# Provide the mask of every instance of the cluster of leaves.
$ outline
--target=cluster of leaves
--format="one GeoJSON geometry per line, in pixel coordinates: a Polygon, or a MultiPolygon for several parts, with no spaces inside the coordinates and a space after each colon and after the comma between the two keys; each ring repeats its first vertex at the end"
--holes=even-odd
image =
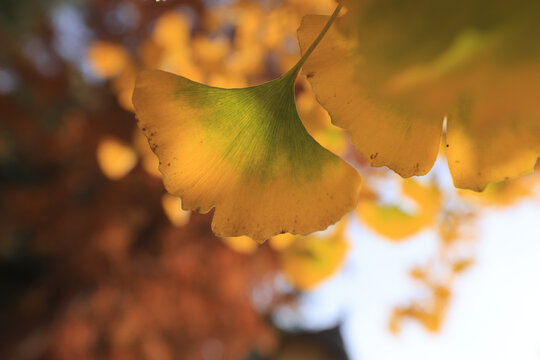
{"type": "MultiPolygon", "coordinates": [[[[243,253],[254,253],[258,246],[242,234],[260,241],[270,238],[270,246],[280,252],[282,270],[298,289],[309,290],[334,272],[344,261],[347,247],[342,229],[348,218],[323,236],[273,235],[284,232],[305,234],[328,226],[355,206],[358,217],[367,226],[389,239],[402,241],[435,224],[444,230],[450,217],[457,228],[469,218],[444,205],[448,200],[436,182],[426,185],[414,180],[403,180],[403,195],[414,203],[414,212],[404,208],[402,203],[389,204],[379,201],[383,195],[372,178],[382,174],[366,167],[386,165],[404,177],[427,174],[439,153],[448,158],[456,186],[480,190],[489,182],[516,176],[530,170],[537,158],[538,133],[533,111],[523,120],[509,120],[511,116],[492,121],[499,134],[508,126],[524,126],[496,147],[484,142],[493,140],[482,111],[469,120],[458,117],[463,97],[485,96],[486,89],[458,79],[490,64],[486,59],[495,46],[507,46],[501,41],[479,50],[479,39],[468,37],[471,27],[505,27],[495,11],[488,20],[480,20],[474,12],[467,21],[416,41],[417,29],[398,35],[400,6],[391,2],[385,5],[348,3],[348,14],[338,19],[311,54],[298,62],[293,52],[284,49],[285,40],[291,37],[302,13],[328,11],[336,4],[326,0],[317,5],[294,1],[269,5],[272,10],[264,13],[259,4],[240,1],[231,5],[214,7],[195,23],[185,13],[171,12],[159,17],[148,38],[141,42],[135,55],[116,42],[95,42],[88,52],[96,74],[112,79],[111,84],[124,108],[134,111],[130,101],[137,69],[159,68],[182,76],[157,71],[145,72],[138,79],[133,98],[140,127],[160,161],[152,157],[136,132],[134,142],[150,172],[155,173],[158,162],[168,192],[183,198],[183,208],[206,213],[216,206],[213,229],[231,248],[243,253]],[[333,122],[349,131],[358,153],[349,145],[344,133],[328,124],[328,118],[314,100],[305,79],[312,83],[319,102],[329,111],[333,122]],[[310,139],[310,135],[335,153],[355,164],[366,180],[360,193],[357,172],[310,139]],[[457,122],[477,129],[459,137],[454,130],[457,122]],[[282,74],[286,74],[263,85],[239,89],[282,74]],[[522,147],[511,154],[509,141],[519,142],[522,147]],[[302,64],[305,75],[293,85],[302,64]],[[235,30],[231,36],[225,29],[232,26],[235,30]],[[443,83],[457,83],[449,90],[443,83]],[[480,142],[465,150],[472,140],[480,142]],[[521,141],[526,131],[528,142],[521,141]],[[384,40],[388,46],[377,45],[384,40]]],[[[392,321],[394,330],[399,318],[414,316],[430,330],[438,330],[449,302],[451,281],[428,281],[435,300],[398,309],[392,321]]],[[[493,183],[482,196],[463,191],[462,200],[470,205],[474,198],[489,204],[526,195],[524,181],[493,183]]],[[[327,16],[306,16],[297,34],[304,54],[330,21],[327,16]]],[[[437,9],[424,4],[412,4],[406,8],[420,19],[437,19],[433,14],[458,7],[447,5],[437,9]]],[[[172,221],[182,225],[188,215],[166,194],[172,221]]],[[[455,263],[469,263],[473,260],[450,257],[442,266],[454,275],[455,263]]],[[[489,99],[478,106],[492,106],[498,99],[489,99]]],[[[523,72],[522,63],[514,63],[512,69],[523,72]]],[[[434,24],[419,21],[419,27],[428,28],[434,24]]],[[[441,245],[449,242],[441,229],[441,245]]],[[[487,73],[479,80],[488,81],[494,73],[487,73]]],[[[506,104],[509,112],[520,104],[506,104]]],[[[515,75],[507,69],[509,78],[515,75]]]]}
{"type": "Polygon", "coordinates": [[[483,190],[487,184],[531,172],[540,152],[540,122],[534,88],[538,85],[538,51],[536,43],[539,34],[533,14],[538,11],[536,2],[528,1],[519,8],[502,1],[494,3],[477,0],[463,8],[451,1],[434,5],[419,1],[404,5],[395,1],[358,3],[345,1],[349,12],[336,22],[342,3],[331,16],[306,16],[297,34],[304,57],[282,76],[265,84],[241,89],[225,89],[207,86],[170,73],[155,71],[142,73],[137,81],[133,98],[140,126],[160,160],[165,186],[170,193],[182,197],[184,208],[204,212],[215,208],[213,231],[220,236],[246,235],[261,241],[281,232],[305,234],[326,228],[354,207],[359,194],[360,178],[350,166],[318,145],[304,130],[294,102],[294,83],[301,66],[312,85],[319,101],[329,112],[334,123],[350,132],[354,144],[373,166],[387,166],[403,176],[424,175],[431,169],[439,151],[444,118],[447,120],[445,136],[450,169],[457,187],[483,190]],[[406,26],[412,19],[419,19],[414,26],[406,26]]]}

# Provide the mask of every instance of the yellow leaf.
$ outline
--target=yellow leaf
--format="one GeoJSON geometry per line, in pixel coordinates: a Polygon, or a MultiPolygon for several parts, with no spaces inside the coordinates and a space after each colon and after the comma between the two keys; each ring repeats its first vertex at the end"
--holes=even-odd
{"type": "Polygon", "coordinates": [[[108,42],[98,41],[91,44],[87,52],[87,57],[94,73],[103,78],[111,78],[120,74],[126,67],[130,63],[129,56],[123,46],[108,42]]]}
{"type": "Polygon", "coordinates": [[[470,199],[484,205],[499,206],[506,206],[511,204],[532,194],[530,187],[531,182],[524,181],[526,178],[492,183],[488,185],[482,193],[473,192],[468,190],[462,190],[460,194],[468,199],[470,199]]]}
{"type": "Polygon", "coordinates": [[[190,21],[185,14],[175,11],[171,11],[160,16],[157,21],[152,35],[152,39],[156,46],[161,49],[161,57],[158,68],[181,74],[197,81],[202,81],[204,77],[198,65],[194,63],[191,39],[191,26],[190,21]]]}
{"type": "MultiPolygon", "coordinates": [[[[346,1],[350,10],[331,31],[306,63],[304,71],[312,83],[319,100],[331,114],[334,123],[350,131],[353,143],[374,166],[388,166],[404,177],[426,174],[432,166],[437,156],[443,119],[447,117],[447,145],[449,166],[456,186],[479,191],[491,182],[516,177],[531,172],[540,153],[540,111],[537,94],[540,77],[540,30],[536,16],[540,11],[540,3],[536,1],[521,2],[519,7],[504,0],[438,1],[435,7],[432,2],[387,0],[362,2],[346,1]]],[[[300,45],[304,51],[326,21],[327,17],[307,16],[299,30],[300,45]]]]}
{"type": "Polygon", "coordinates": [[[190,41],[190,23],[188,18],[183,14],[179,12],[173,11],[164,14],[158,18],[153,33],[153,41],[164,49],[168,53],[174,53],[185,49],[190,41]]]}
{"type": "Polygon", "coordinates": [[[360,201],[357,209],[357,213],[361,221],[378,233],[393,240],[401,240],[410,236],[416,233],[427,226],[432,225],[437,216],[440,204],[440,193],[438,189],[434,184],[428,185],[423,185],[412,179],[405,179],[402,184],[403,188],[403,193],[416,202],[417,210],[412,213],[407,212],[396,205],[392,205],[380,204],[376,199],[364,198],[360,201]]]}
{"type": "Polygon", "coordinates": [[[292,244],[293,244],[297,237],[298,236],[287,233],[283,233],[285,234],[280,234],[273,237],[269,239],[269,244],[273,249],[277,251],[281,251],[287,248],[292,244]]]}
{"type": "Polygon", "coordinates": [[[131,99],[133,92],[134,83],[136,75],[136,68],[131,64],[128,66],[112,80],[112,86],[117,95],[118,102],[124,109],[129,111],[133,111],[133,107],[131,99]]]}
{"type": "Polygon", "coordinates": [[[235,251],[239,253],[246,254],[252,254],[256,252],[258,248],[258,244],[250,238],[246,236],[242,236],[240,237],[225,237],[221,239],[228,247],[235,251]]]}
{"type": "Polygon", "coordinates": [[[467,270],[473,265],[474,265],[474,260],[472,259],[463,259],[458,261],[457,261],[453,264],[452,269],[455,274],[461,273],[467,270]]]}
{"type": "Polygon", "coordinates": [[[218,37],[210,39],[210,38],[202,36],[198,36],[193,39],[192,46],[196,55],[200,61],[207,63],[212,66],[216,66],[222,62],[230,50],[230,41],[225,37],[218,37]]]}
{"type": "Polygon", "coordinates": [[[414,319],[422,324],[427,331],[434,332],[439,331],[446,316],[447,311],[450,304],[452,293],[447,287],[440,285],[435,285],[430,287],[430,297],[424,301],[413,301],[409,305],[402,307],[396,307],[390,319],[389,325],[391,333],[398,333],[401,328],[401,324],[405,318],[409,318],[414,319]]]}
{"type": "Polygon", "coordinates": [[[169,193],[183,198],[183,208],[205,213],[215,207],[212,229],[220,237],[232,237],[245,235],[260,241],[283,232],[306,234],[326,228],[355,207],[360,187],[360,177],[353,168],[314,141],[304,128],[296,111],[294,99],[294,81],[297,68],[278,79],[252,88],[228,90],[206,86],[163,71],[143,71],[137,80],[133,100],[140,127],[148,138],[152,149],[158,156],[165,186],[169,193]]]}
{"type": "MultiPolygon", "coordinates": [[[[358,64],[349,40],[338,31],[334,25],[305,64],[303,72],[311,83],[319,101],[330,113],[334,124],[351,132],[351,141],[373,166],[388,166],[404,177],[426,174],[431,168],[436,158],[442,129],[442,125],[431,122],[424,118],[413,119],[404,115],[401,109],[388,107],[369,96],[367,90],[363,88],[362,77],[355,77],[358,64]]],[[[329,19],[325,16],[305,16],[298,33],[301,48],[303,53],[329,19]]]]}
{"type": "Polygon", "coordinates": [[[540,62],[517,69],[503,71],[494,68],[488,76],[477,80],[477,96],[461,100],[455,112],[455,121],[448,120],[447,139],[449,167],[457,187],[475,190],[482,190],[491,182],[509,179],[531,173],[540,154],[540,111],[537,94],[540,81],[540,62]],[[496,82],[491,78],[496,76],[496,82]]]}
{"type": "Polygon", "coordinates": [[[98,164],[103,173],[109,178],[115,180],[122,178],[130,171],[131,171],[136,164],[138,159],[134,150],[128,145],[115,138],[107,137],[100,141],[97,147],[97,158],[98,164]]]}
{"type": "Polygon", "coordinates": [[[182,209],[182,203],[180,199],[176,197],[172,196],[168,194],[164,194],[161,201],[164,212],[167,217],[174,226],[178,227],[182,227],[188,223],[190,218],[191,213],[182,209]]]}
{"type": "Polygon", "coordinates": [[[348,244],[339,228],[342,224],[338,224],[338,232],[325,236],[313,235],[305,237],[297,237],[292,244],[280,252],[281,264],[281,268],[285,275],[295,286],[298,290],[309,290],[315,287],[338,270],[343,262],[349,248],[348,244]]]}

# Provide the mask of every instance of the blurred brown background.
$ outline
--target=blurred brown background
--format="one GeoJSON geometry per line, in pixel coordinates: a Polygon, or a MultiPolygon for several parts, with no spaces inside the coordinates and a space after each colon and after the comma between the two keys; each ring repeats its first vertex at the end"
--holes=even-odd
{"type": "MultiPolygon", "coordinates": [[[[270,318],[271,309],[278,303],[294,301],[294,293],[286,296],[272,291],[272,282],[278,267],[276,253],[268,247],[262,247],[254,257],[234,251],[210,233],[210,215],[191,215],[191,220],[174,219],[178,204],[168,205],[160,178],[137,159],[149,156],[144,142],[136,149],[134,114],[129,111],[129,93],[124,102],[119,98],[142,63],[150,64],[161,51],[155,43],[147,42],[158,19],[165,14],[181,14],[192,21],[191,32],[180,36],[208,35],[209,25],[202,22],[204,14],[218,2],[186,1],[93,1],[2,0],[0,9],[0,359],[158,359],[346,359],[337,329],[315,334],[293,334],[277,330],[270,318]],[[117,43],[130,58],[107,53],[106,44],[117,43]],[[89,52],[97,46],[97,61],[89,52]],[[140,46],[152,48],[141,55],[140,46]],[[254,298],[263,296],[257,308],[254,298]],[[105,55],[100,53],[100,44],[105,46],[105,55]],[[164,213],[172,207],[171,219],[164,213]]],[[[265,65],[256,70],[261,77],[270,77],[279,70],[265,65]]]]}

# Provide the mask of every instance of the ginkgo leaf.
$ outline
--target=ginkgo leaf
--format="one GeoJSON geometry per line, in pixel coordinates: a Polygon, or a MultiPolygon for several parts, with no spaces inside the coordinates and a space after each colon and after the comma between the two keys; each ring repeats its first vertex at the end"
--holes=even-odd
{"type": "Polygon", "coordinates": [[[206,213],[215,207],[212,229],[220,237],[230,237],[246,235],[261,242],[278,233],[306,234],[323,229],[334,223],[357,204],[361,178],[351,166],[319,145],[306,131],[297,113],[294,96],[294,83],[298,69],[293,69],[282,77],[262,85],[241,89],[224,89],[207,86],[173,74],[158,70],[142,72],[137,79],[133,99],[140,128],[145,133],[153,150],[159,158],[165,186],[169,193],[181,197],[184,209],[206,213]]]}
{"type": "MultiPolygon", "coordinates": [[[[388,166],[404,177],[426,174],[431,168],[436,158],[442,127],[422,117],[416,122],[404,113],[402,109],[389,107],[370,97],[366,90],[362,86],[362,79],[355,76],[357,66],[354,52],[348,39],[339,32],[335,26],[340,24],[336,22],[307,61],[303,70],[313,87],[319,101],[330,113],[334,124],[351,132],[351,141],[373,166],[388,166]]],[[[329,18],[325,16],[305,16],[298,33],[301,48],[304,52],[306,47],[316,36],[329,18]]]]}
{"type": "MultiPolygon", "coordinates": [[[[532,1],[522,2],[518,5],[502,0],[444,1],[386,1],[344,1],[349,7],[348,13],[334,25],[304,66],[304,72],[310,80],[320,102],[330,113],[335,124],[349,130],[354,144],[374,166],[387,166],[403,176],[424,175],[432,167],[438,152],[443,119],[447,117],[447,142],[449,166],[456,186],[480,191],[490,182],[522,175],[531,171],[540,153],[540,109],[537,95],[540,78],[540,29],[536,16],[540,11],[540,3],[532,1]]],[[[307,16],[298,32],[303,52],[329,18],[322,16],[307,16]]]]}

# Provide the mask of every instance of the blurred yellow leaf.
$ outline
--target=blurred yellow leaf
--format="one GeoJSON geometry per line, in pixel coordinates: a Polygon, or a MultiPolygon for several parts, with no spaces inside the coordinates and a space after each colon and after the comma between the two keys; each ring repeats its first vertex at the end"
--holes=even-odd
{"type": "Polygon", "coordinates": [[[181,12],[175,11],[171,11],[160,16],[156,23],[152,36],[152,40],[161,50],[161,55],[158,68],[175,73],[181,74],[190,78],[196,81],[202,81],[204,78],[202,71],[193,61],[193,53],[191,43],[191,26],[189,18],[181,12]]]}
{"type": "Polygon", "coordinates": [[[402,183],[402,190],[405,195],[414,200],[417,206],[417,210],[412,213],[407,212],[397,205],[388,205],[379,203],[376,199],[370,198],[362,198],[357,208],[357,213],[361,221],[381,235],[394,240],[401,240],[416,233],[425,227],[433,224],[438,213],[441,199],[441,195],[437,186],[433,184],[423,185],[412,179],[404,179],[402,183]]]}
{"type": "Polygon", "coordinates": [[[280,234],[273,237],[269,239],[269,244],[273,249],[277,251],[281,251],[285,249],[295,242],[294,241],[298,236],[287,233],[283,233],[285,234],[280,234]]]}
{"type": "Polygon", "coordinates": [[[187,224],[190,218],[191,212],[182,209],[182,204],[181,199],[168,194],[164,194],[161,201],[164,212],[167,217],[174,226],[181,227],[187,224]]]}
{"type": "Polygon", "coordinates": [[[130,62],[129,56],[123,46],[113,43],[101,41],[97,41],[90,45],[87,51],[87,57],[94,74],[103,78],[109,78],[114,77],[120,74],[130,62]]]}
{"type": "Polygon", "coordinates": [[[142,65],[145,68],[158,68],[160,61],[163,56],[164,51],[163,47],[158,44],[151,38],[147,38],[142,41],[138,48],[138,52],[141,59],[142,65]]]}
{"type": "Polygon", "coordinates": [[[225,57],[230,51],[230,41],[225,36],[210,38],[203,36],[198,36],[193,39],[192,44],[194,51],[196,57],[202,61],[207,63],[213,66],[219,66],[223,61],[225,57]]]}
{"type": "Polygon", "coordinates": [[[112,80],[112,87],[116,94],[118,102],[125,110],[130,111],[134,111],[131,99],[132,97],[134,85],[136,74],[136,69],[134,65],[130,64],[131,65],[127,67],[112,80]]]}
{"type": "Polygon", "coordinates": [[[154,42],[158,45],[164,48],[165,51],[171,53],[175,53],[185,49],[190,41],[190,31],[191,27],[189,19],[183,14],[176,11],[175,11],[162,14],[157,21],[152,36],[154,42]]]}
{"type": "Polygon", "coordinates": [[[471,222],[474,218],[475,214],[471,212],[459,213],[449,212],[445,212],[442,217],[441,221],[439,223],[439,237],[446,245],[450,245],[454,243],[458,240],[463,240],[471,237],[470,228],[471,222]]]}
{"type": "Polygon", "coordinates": [[[259,245],[252,239],[246,236],[242,236],[238,237],[225,237],[221,239],[228,247],[235,251],[239,253],[248,254],[254,254],[257,250],[259,245]]]}
{"type": "Polygon", "coordinates": [[[427,275],[425,270],[421,268],[417,267],[416,267],[412,269],[409,274],[413,279],[421,281],[425,281],[427,279],[427,275]]]}
{"type": "MultiPolygon", "coordinates": [[[[540,77],[540,29],[536,16],[540,11],[540,2],[524,1],[518,6],[502,0],[438,1],[436,5],[425,1],[404,2],[397,0],[355,2],[345,1],[350,10],[335,26],[306,63],[303,71],[311,81],[320,101],[331,114],[335,123],[351,132],[353,143],[373,166],[387,166],[403,176],[424,175],[430,170],[437,156],[443,119],[447,117],[447,143],[449,165],[456,187],[480,191],[490,182],[516,177],[531,172],[540,152],[540,111],[537,94],[540,77]]],[[[327,17],[309,16],[304,19],[299,32],[300,45],[304,51],[327,21],[327,17]]]]}
{"type": "Polygon", "coordinates": [[[436,285],[430,288],[431,292],[430,297],[424,301],[414,301],[409,305],[401,307],[396,307],[394,310],[389,323],[390,331],[397,334],[400,330],[402,321],[407,318],[411,318],[420,322],[428,331],[433,332],[439,331],[444,320],[451,300],[451,292],[447,287],[436,285]]]}
{"type": "Polygon", "coordinates": [[[131,101],[136,71],[136,66],[125,49],[121,45],[102,41],[98,41],[90,45],[87,51],[87,55],[90,65],[95,73],[99,76],[104,78],[111,79],[112,87],[117,96],[119,104],[125,109],[129,111],[133,111],[133,107],[131,101]]]}
{"type": "Polygon", "coordinates": [[[472,259],[463,259],[453,263],[452,269],[454,273],[458,274],[463,272],[467,270],[473,265],[474,265],[474,260],[472,259]]]}
{"type": "Polygon", "coordinates": [[[138,158],[133,148],[119,140],[108,136],[100,141],[97,147],[97,158],[98,164],[103,173],[109,178],[115,180],[122,178],[136,165],[138,158]]]}
{"type": "Polygon", "coordinates": [[[489,184],[483,192],[479,193],[466,190],[462,190],[460,194],[468,199],[472,200],[484,205],[505,206],[509,205],[519,200],[531,195],[530,181],[525,181],[525,178],[520,178],[507,181],[496,182],[489,184]]]}
{"type": "Polygon", "coordinates": [[[298,290],[311,290],[337,271],[343,263],[349,247],[349,245],[339,227],[345,226],[341,223],[336,226],[336,231],[329,235],[312,235],[304,237],[298,236],[290,245],[280,252],[281,264],[281,268],[285,275],[294,285],[298,290]]]}

